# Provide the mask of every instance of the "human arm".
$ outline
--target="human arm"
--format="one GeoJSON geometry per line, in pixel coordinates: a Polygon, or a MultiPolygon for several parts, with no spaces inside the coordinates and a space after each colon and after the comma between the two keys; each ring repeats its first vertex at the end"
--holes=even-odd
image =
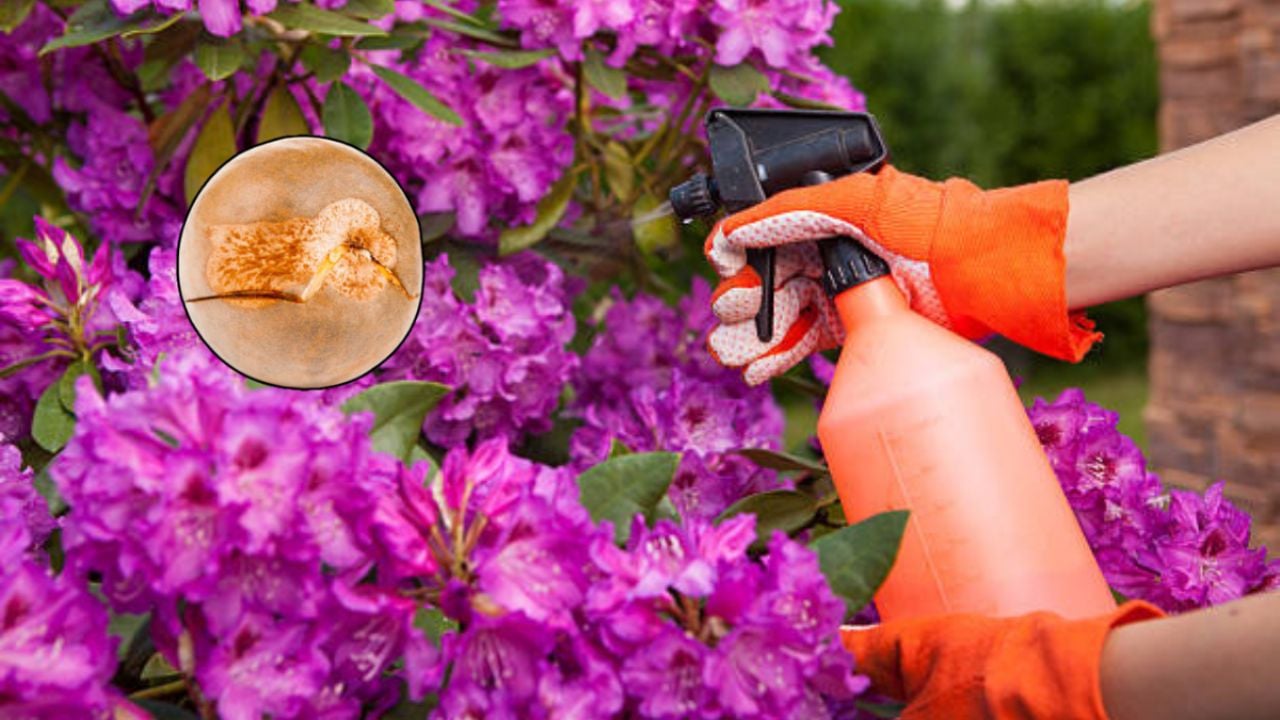
{"type": "Polygon", "coordinates": [[[1280,115],[1186,148],[1071,184],[1069,191],[1069,214],[1065,242],[1067,299],[1069,308],[1078,309],[1200,279],[1280,265],[1280,115]]]}
{"type": "Polygon", "coordinates": [[[1099,660],[1102,696],[1110,720],[1262,720],[1280,717],[1280,687],[1276,670],[1280,665],[1280,593],[1274,592],[1250,596],[1233,602],[1154,621],[1124,625],[1110,632],[1099,660]]]}

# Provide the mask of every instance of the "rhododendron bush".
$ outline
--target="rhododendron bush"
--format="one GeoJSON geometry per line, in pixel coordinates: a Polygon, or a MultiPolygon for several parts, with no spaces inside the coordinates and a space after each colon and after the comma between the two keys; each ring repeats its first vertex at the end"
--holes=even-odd
{"type": "MultiPolygon", "coordinates": [[[[907,515],[893,512],[847,527],[819,454],[783,452],[784,412],[770,387],[751,387],[709,358],[703,343],[712,323],[699,254],[701,226],[682,228],[660,210],[667,189],[704,161],[699,119],[716,104],[863,109],[862,95],[815,58],[838,8],[823,0],[420,0],[17,0],[0,7],[0,680],[0,716],[50,718],[644,717],[853,717],[886,712],[837,640],[841,622],[875,620],[870,595],[892,563],[907,515]],[[173,267],[184,210],[205,179],[236,151],[287,134],[324,134],[366,149],[400,180],[421,216],[426,262],[421,314],[404,345],[376,371],[348,385],[310,393],[260,386],[227,369],[198,340],[181,306],[173,267]]],[[[1071,391],[1029,413],[1112,587],[1177,612],[1274,586],[1278,569],[1249,540],[1249,519],[1212,488],[1203,494],[1164,489],[1110,413],[1071,391]]],[[[820,393],[830,364],[821,358],[776,383],[779,394],[820,393]]]]}

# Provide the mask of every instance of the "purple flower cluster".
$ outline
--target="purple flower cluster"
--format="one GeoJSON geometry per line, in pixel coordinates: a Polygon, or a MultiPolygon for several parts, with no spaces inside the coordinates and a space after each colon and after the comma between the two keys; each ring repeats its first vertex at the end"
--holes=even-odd
{"type": "Polygon", "coordinates": [[[147,190],[155,164],[154,154],[148,139],[147,128],[140,120],[114,107],[96,102],[88,108],[84,121],[73,123],[67,133],[67,142],[70,150],[81,159],[77,167],[60,157],[55,160],[53,176],[64,191],[71,207],[87,215],[94,230],[102,239],[110,243],[151,242],[163,239],[169,242],[177,238],[182,221],[182,215],[176,201],[158,191],[159,183],[147,190]]]}
{"type": "Polygon", "coordinates": [[[680,525],[667,520],[650,529],[637,517],[628,545],[617,547],[609,524],[593,525],[578,501],[573,475],[510,456],[505,444],[497,440],[451,451],[430,489],[404,476],[397,495],[381,498],[379,532],[400,561],[395,572],[408,592],[442,609],[457,626],[441,638],[442,660],[453,667],[446,684],[438,690],[442,717],[803,717],[825,717],[826,702],[850,698],[865,687],[836,638],[845,607],[828,589],[813,553],[778,533],[762,563],[752,560],[745,550],[755,537],[753,517],[740,515],[717,526],[695,519],[680,525]]]}
{"type": "MultiPolygon", "coordinates": [[[[0,535],[5,535],[7,539],[0,541],[0,547],[14,544],[23,545],[23,549],[42,544],[57,525],[56,521],[51,517],[47,503],[34,487],[34,473],[29,469],[22,468],[22,453],[13,445],[0,443],[0,535]]],[[[7,551],[0,549],[0,556],[7,551]]]]}
{"type": "Polygon", "coordinates": [[[568,3],[561,0],[499,0],[498,7],[504,26],[520,31],[522,45],[528,48],[555,48],[564,59],[581,60],[584,41],[597,35],[610,34],[615,44],[609,57],[610,64],[621,65],[640,47],[649,47],[666,56],[681,52],[701,54],[700,41],[714,43],[716,63],[735,66],[755,53],[770,67],[786,69],[809,58],[815,46],[831,43],[827,31],[839,10],[836,3],[820,0],[678,0],[665,3],[654,0],[589,0],[568,3]]]}
{"type": "Polygon", "coordinates": [[[644,294],[627,301],[617,294],[606,315],[599,335],[583,358],[581,369],[574,380],[575,398],[571,409],[585,422],[574,434],[572,456],[584,467],[605,459],[614,439],[633,451],[667,450],[684,453],[672,487],[672,499],[684,515],[711,519],[744,495],[780,487],[776,473],[759,468],[733,451],[745,448],[779,448],[784,418],[768,387],[749,387],[738,374],[717,364],[705,349],[705,338],[713,324],[707,284],[699,279],[676,309],[644,294]]]}
{"type": "MultiPolygon", "coordinates": [[[[13,523],[15,517],[6,512],[0,513],[0,718],[81,718],[101,720],[111,717],[113,707],[125,704],[108,685],[116,665],[115,639],[107,635],[108,612],[83,584],[66,574],[55,576],[41,563],[24,553],[31,540],[22,525],[13,523]]],[[[8,509],[0,498],[0,512],[8,509]]],[[[123,706],[119,717],[125,717],[123,706]]]]}
{"type": "Polygon", "coordinates": [[[461,127],[431,117],[399,96],[364,65],[355,66],[347,79],[362,93],[376,119],[371,153],[378,157],[409,192],[420,212],[454,212],[456,217],[455,233],[467,237],[492,237],[491,219],[518,226],[533,221],[537,202],[572,163],[573,141],[562,123],[572,112],[572,93],[558,64],[546,62],[514,71],[471,60],[463,53],[475,43],[439,32],[408,65],[395,62],[395,53],[378,53],[377,64],[392,67],[420,82],[461,116],[461,127]]]}
{"type": "Polygon", "coordinates": [[[111,308],[113,296],[137,297],[142,279],[125,267],[121,256],[108,246],[102,245],[89,262],[80,243],[67,232],[36,217],[36,241],[16,240],[23,262],[43,280],[38,287],[13,278],[0,278],[0,370],[10,370],[0,383],[0,441],[22,439],[29,433],[31,413],[37,398],[71,361],[96,359],[104,349],[113,345],[118,321],[111,308]]]}
{"type": "Polygon", "coordinates": [[[185,353],[165,360],[156,386],[102,398],[83,380],[78,388],[76,435],[53,463],[51,475],[71,509],[62,526],[69,574],[98,573],[104,593],[117,611],[152,613],[152,635],[168,662],[190,675],[226,718],[356,717],[362,704],[381,708],[396,700],[402,681],[387,672],[399,658],[415,676],[432,663],[433,649],[411,625],[416,604],[367,579],[381,556],[370,525],[377,497],[392,493],[404,466],[369,449],[370,416],[347,418],[334,409],[281,390],[246,391],[239,378],[203,353],[185,353]]]}
{"type": "Polygon", "coordinates": [[[1117,431],[1118,415],[1086,401],[1080,389],[1068,389],[1051,404],[1038,398],[1028,412],[1043,446],[1110,585],[1126,596],[1148,600],[1171,612],[1222,603],[1280,583],[1280,562],[1267,562],[1265,548],[1250,549],[1250,518],[1223,498],[1223,484],[1219,481],[1202,494],[1182,489],[1165,490],[1157,476],[1147,471],[1143,454],[1131,440],[1117,431]]]}
{"type": "MultiPolygon", "coordinates": [[[[243,11],[255,16],[262,15],[275,11],[279,0],[244,0],[242,9],[240,0],[110,0],[111,7],[122,16],[150,7],[164,15],[198,9],[207,31],[215,36],[229,37],[240,32],[243,26],[243,11]]],[[[315,5],[328,9],[343,7],[348,0],[316,0],[315,5]]]]}
{"type": "Polygon", "coordinates": [[[575,324],[569,303],[574,287],[557,266],[527,253],[481,267],[473,303],[464,302],[450,285],[455,273],[445,255],[427,263],[421,312],[407,340],[382,367],[379,377],[384,380],[407,379],[436,381],[454,389],[428,416],[424,428],[429,440],[449,448],[470,440],[498,437],[514,442],[525,433],[548,430],[563,388],[577,365],[578,357],[564,347],[574,336],[575,324]]]}

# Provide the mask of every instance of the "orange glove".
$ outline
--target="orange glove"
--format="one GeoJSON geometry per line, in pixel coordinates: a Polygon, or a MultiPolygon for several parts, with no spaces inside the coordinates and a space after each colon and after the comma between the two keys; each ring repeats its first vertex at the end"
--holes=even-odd
{"type": "Polygon", "coordinates": [[[964,614],[905,619],[865,628],[842,627],[842,641],[855,657],[856,671],[869,676],[874,691],[908,702],[901,720],[936,718],[1015,720],[1059,718],[1066,720],[1105,720],[1107,716],[1101,698],[1099,668],[1104,641],[1112,627],[1164,616],[1153,604],[1131,600],[1110,614],[1083,620],[1068,620],[1047,611],[1006,619],[964,614]]]}
{"type": "Polygon", "coordinates": [[[835,235],[853,236],[888,262],[894,277],[917,312],[973,340],[996,332],[1029,348],[1064,360],[1078,361],[1100,336],[1083,313],[1068,313],[1065,298],[1065,262],[1063,253],[1068,207],[1067,182],[1051,181],[985,192],[966,180],[930,181],[886,167],[876,174],[857,173],[823,185],[790,190],[724,220],[706,241],[705,253],[723,280],[713,297],[713,309],[721,323],[709,337],[709,347],[724,365],[742,368],[748,383],[757,384],[788,369],[814,351],[836,347],[843,339],[842,329],[820,285],[822,264],[810,241],[835,235]],[[751,321],[760,304],[760,278],[746,263],[746,248],[776,247],[774,335],[768,344],[758,341],[751,321]]]}

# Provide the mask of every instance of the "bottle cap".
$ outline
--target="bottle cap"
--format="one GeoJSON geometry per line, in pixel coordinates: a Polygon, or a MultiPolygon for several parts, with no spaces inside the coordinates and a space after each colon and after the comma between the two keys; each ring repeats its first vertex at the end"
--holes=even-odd
{"type": "Polygon", "coordinates": [[[848,237],[834,237],[817,241],[824,265],[823,286],[829,296],[834,297],[844,291],[861,284],[884,276],[890,273],[888,264],[857,241],[848,237]]]}

